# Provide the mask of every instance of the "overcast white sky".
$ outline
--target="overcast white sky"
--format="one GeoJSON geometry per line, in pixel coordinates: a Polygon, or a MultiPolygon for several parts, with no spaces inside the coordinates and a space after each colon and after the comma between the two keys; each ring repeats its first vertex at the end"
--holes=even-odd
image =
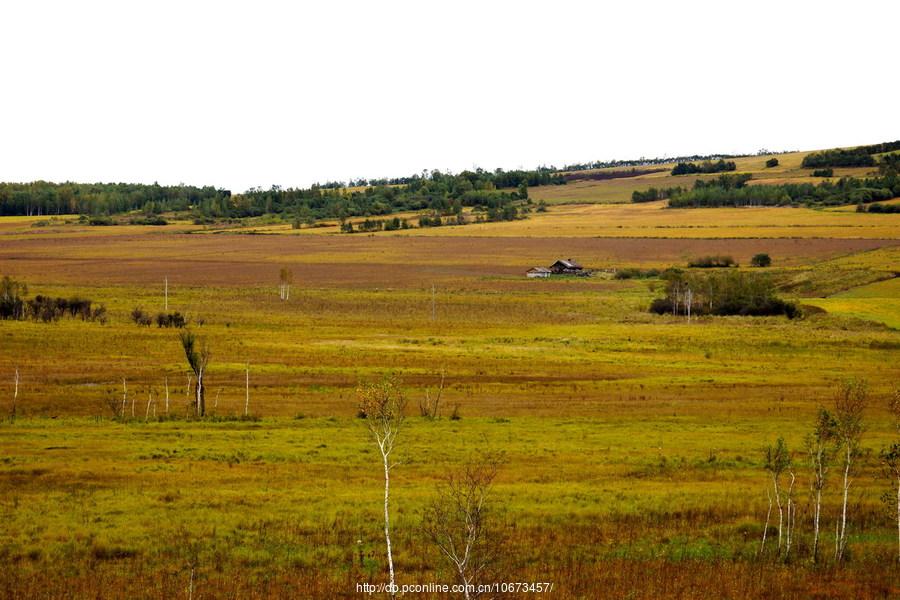
{"type": "Polygon", "coordinates": [[[808,149],[900,139],[896,58],[900,2],[850,2],[516,2],[466,1],[368,2],[78,1],[4,1],[0,7],[0,181],[117,181],[206,184],[241,191],[252,186],[304,186],[323,180],[406,175],[426,169],[511,168],[615,158],[773,149],[808,149]]]}

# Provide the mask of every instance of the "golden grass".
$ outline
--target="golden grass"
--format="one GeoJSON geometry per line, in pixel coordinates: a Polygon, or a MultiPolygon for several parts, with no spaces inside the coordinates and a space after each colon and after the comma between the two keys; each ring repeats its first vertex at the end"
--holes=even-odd
{"type": "MultiPolygon", "coordinates": [[[[675,163],[656,165],[645,168],[659,168],[665,171],[631,177],[597,181],[575,181],[563,186],[544,186],[530,189],[529,194],[533,199],[551,204],[583,204],[588,203],[609,204],[630,202],[632,193],[637,190],[643,191],[651,187],[661,188],[676,187],[690,188],[697,179],[709,180],[719,175],[694,175],[672,176],[670,172],[675,163]]],[[[797,152],[770,156],[758,156],[733,159],[737,168],[736,172],[749,173],[753,175],[752,185],[795,183],[818,183],[826,179],[810,177],[812,170],[801,168],[802,159],[810,152],[797,152]],[[779,165],[772,168],[765,167],[765,161],[773,157],[779,159],[779,165]]],[[[834,178],[846,176],[863,177],[873,172],[871,168],[839,168],[834,170],[834,178]]],[[[585,171],[581,173],[616,172],[628,169],[623,167],[585,171]]]]}
{"type": "MultiPolygon", "coordinates": [[[[661,282],[605,279],[526,280],[524,269],[570,255],[591,267],[672,266],[700,254],[732,254],[744,264],[754,252],[770,252],[778,270],[823,273],[829,281],[851,274],[891,271],[899,260],[895,221],[880,217],[889,239],[751,238],[741,231],[802,230],[866,228],[865,214],[790,209],[666,211],[650,205],[558,208],[533,218],[545,237],[455,235],[494,228],[496,224],[417,231],[418,235],[198,235],[129,227],[66,229],[37,234],[21,220],[0,221],[0,271],[26,279],[33,294],[88,297],[109,306],[108,325],[68,320],[53,324],[0,321],[0,412],[9,410],[12,370],[21,370],[17,421],[0,423],[0,588],[13,597],[184,597],[193,567],[195,597],[338,597],[355,595],[355,582],[384,580],[379,467],[355,412],[354,386],[390,370],[402,372],[411,407],[393,475],[395,548],[400,583],[450,580],[439,558],[420,533],[421,511],[446,468],[485,448],[506,453],[494,497],[500,508],[508,579],[553,581],[558,598],[594,598],[599,585],[613,598],[887,598],[900,584],[893,568],[896,530],[879,499],[885,490],[876,453],[895,436],[884,403],[897,379],[898,332],[871,321],[900,314],[895,283],[874,284],[825,301],[855,301],[857,309],[791,321],[781,318],[703,318],[693,322],[646,313],[661,282]],[[834,383],[850,375],[868,378],[873,392],[862,458],[853,486],[851,561],[846,567],[790,565],[755,556],[766,506],[760,447],[781,435],[798,451],[820,405],[829,403],[834,383]],[[263,421],[143,421],[149,392],[161,416],[164,376],[169,378],[172,413],[187,414],[186,367],[175,330],[136,327],[127,317],[134,306],[162,310],[162,277],[170,278],[170,308],[206,320],[192,327],[209,341],[214,357],[207,375],[209,412],[223,419],[243,411],[245,364],[250,363],[251,409],[263,421]],[[665,219],[716,219],[724,239],[587,236],[615,215],[633,231],[651,231],[665,219]],[[415,416],[417,400],[436,385],[442,368],[447,374],[443,419],[432,423],[415,416]],[[124,376],[137,418],[114,423],[107,401],[120,402],[124,376]],[[290,302],[277,299],[278,270],[286,265],[295,273],[290,302]],[[861,300],[884,304],[880,314],[861,314],[861,300]],[[462,420],[445,417],[458,404],[462,420]]],[[[808,552],[810,505],[801,492],[798,554],[808,552]]],[[[837,512],[837,491],[831,485],[824,510],[829,532],[837,512]]],[[[798,453],[798,490],[809,485],[798,453]]],[[[682,234],[701,221],[680,222],[682,234]]]]}
{"type": "Polygon", "coordinates": [[[687,209],[668,209],[665,201],[638,204],[616,205],[570,205],[553,207],[545,213],[535,213],[523,220],[425,229],[407,230],[396,235],[423,236],[550,237],[625,237],[648,238],[818,238],[845,239],[897,239],[900,235],[900,214],[876,214],[783,207],[687,209]]]}
{"type": "Polygon", "coordinates": [[[821,307],[831,313],[884,323],[888,326],[900,330],[900,278],[892,279],[854,288],[827,298],[811,299],[807,303],[821,307]]]}

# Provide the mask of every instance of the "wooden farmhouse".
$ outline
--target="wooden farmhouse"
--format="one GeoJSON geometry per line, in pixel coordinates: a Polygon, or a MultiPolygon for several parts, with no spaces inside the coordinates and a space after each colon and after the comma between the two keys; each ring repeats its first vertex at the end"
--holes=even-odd
{"type": "Polygon", "coordinates": [[[570,258],[568,259],[562,259],[558,260],[550,266],[550,271],[554,274],[571,274],[578,275],[584,273],[584,268],[578,263],[570,258]]]}
{"type": "Polygon", "coordinates": [[[529,278],[548,278],[553,273],[549,268],[541,267],[535,267],[526,271],[526,276],[529,278]]]}

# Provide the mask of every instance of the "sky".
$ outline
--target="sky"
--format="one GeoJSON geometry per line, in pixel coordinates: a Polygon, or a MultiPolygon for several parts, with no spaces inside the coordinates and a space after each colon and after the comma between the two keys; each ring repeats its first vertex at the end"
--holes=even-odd
{"type": "Polygon", "coordinates": [[[211,185],[239,192],[255,186],[305,187],[315,182],[410,175],[424,170],[511,169],[601,160],[703,153],[753,153],[760,150],[814,149],[900,139],[896,58],[900,2],[858,0],[854,2],[630,2],[375,1],[279,2],[275,1],[31,1],[0,4],[0,181],[105,181],[211,185]]]}

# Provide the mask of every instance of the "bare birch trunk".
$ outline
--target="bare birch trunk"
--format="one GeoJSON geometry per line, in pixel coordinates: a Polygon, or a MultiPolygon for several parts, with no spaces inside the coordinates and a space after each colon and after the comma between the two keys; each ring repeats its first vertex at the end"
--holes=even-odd
{"type": "Polygon", "coordinates": [[[795,475],[792,469],[790,472],[791,479],[788,492],[787,507],[787,519],[786,538],[785,557],[788,556],[791,548],[793,536],[793,528],[796,506],[793,500],[792,496],[795,479],[795,475]]]}
{"type": "Polygon", "coordinates": [[[196,397],[196,414],[201,417],[205,415],[203,380],[203,369],[201,368],[197,374],[196,397]]]}
{"type": "Polygon", "coordinates": [[[767,536],[768,529],[770,521],[773,504],[771,495],[768,489],[766,491],[769,502],[769,506],[765,523],[760,550],[760,555],[763,553],[767,536]]]}
{"type": "Polygon", "coordinates": [[[19,372],[18,368],[15,369],[14,388],[14,393],[11,412],[11,416],[14,420],[16,416],[17,406],[17,402],[19,379],[19,372]]]}
{"type": "Polygon", "coordinates": [[[394,588],[395,582],[395,577],[389,526],[389,485],[390,481],[389,476],[390,466],[388,461],[389,457],[382,446],[382,450],[385,479],[384,508],[385,527],[384,527],[386,542],[387,557],[389,569],[390,591],[392,598],[395,594],[394,588]]]}
{"type": "Polygon", "coordinates": [[[852,451],[848,443],[846,451],[845,464],[843,483],[843,489],[842,508],[837,547],[835,559],[838,561],[842,560],[844,551],[846,544],[846,530],[847,514],[848,496],[850,483],[849,478],[849,472],[851,463],[852,451]]]}
{"type": "Polygon", "coordinates": [[[818,560],[819,532],[820,528],[821,501],[821,489],[817,489],[816,494],[814,512],[814,529],[813,552],[813,562],[817,562],[818,560]]]}
{"type": "Polygon", "coordinates": [[[782,539],[783,517],[783,509],[781,501],[777,478],[773,474],[773,480],[775,499],[777,506],[779,515],[778,538],[778,549],[780,550],[782,547],[782,539]]]}

